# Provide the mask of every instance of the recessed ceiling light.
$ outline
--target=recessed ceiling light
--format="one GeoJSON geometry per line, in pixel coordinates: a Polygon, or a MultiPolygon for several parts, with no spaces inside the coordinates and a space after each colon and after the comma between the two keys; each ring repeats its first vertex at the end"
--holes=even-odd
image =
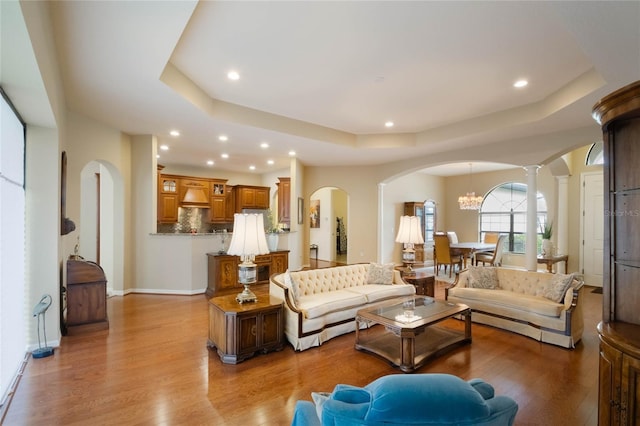
{"type": "Polygon", "coordinates": [[[296,152],[292,150],[290,151],[289,151],[288,155],[292,157],[296,155],[296,152]]]}
{"type": "Polygon", "coordinates": [[[161,145],[160,148],[161,150],[165,151],[169,150],[169,147],[166,145],[161,145]]]}
{"type": "Polygon", "coordinates": [[[268,165],[272,165],[274,164],[274,160],[268,160],[267,163],[268,165]]]}
{"type": "Polygon", "coordinates": [[[394,126],[394,122],[392,121],[388,121],[386,122],[385,123],[385,127],[390,128],[394,126]]]}
{"type": "Polygon", "coordinates": [[[250,165],[249,168],[250,170],[254,170],[257,168],[253,165],[250,165]]]}
{"type": "Polygon", "coordinates": [[[226,159],[230,158],[228,157],[230,156],[226,153],[222,153],[221,156],[221,158],[226,159]]]}
{"type": "Polygon", "coordinates": [[[214,161],[212,160],[208,160],[207,163],[207,165],[214,165],[214,161]]]}
{"type": "Polygon", "coordinates": [[[265,142],[262,142],[260,145],[261,148],[265,149],[269,147],[269,144],[265,142]]]}
{"type": "Polygon", "coordinates": [[[233,81],[239,80],[240,76],[238,72],[233,70],[227,73],[227,77],[231,80],[235,80],[233,81]]]}
{"type": "Polygon", "coordinates": [[[176,137],[180,135],[180,132],[176,130],[172,130],[171,132],[170,130],[170,135],[176,137]]]}
{"type": "Polygon", "coordinates": [[[218,137],[219,141],[226,142],[228,139],[229,138],[225,135],[221,135],[218,137]]]}
{"type": "Polygon", "coordinates": [[[160,157],[159,153],[158,155],[157,153],[156,158],[159,159],[160,157]]]}
{"type": "Polygon", "coordinates": [[[521,80],[516,81],[513,85],[515,88],[520,88],[524,87],[528,85],[528,81],[523,79],[521,80]]]}

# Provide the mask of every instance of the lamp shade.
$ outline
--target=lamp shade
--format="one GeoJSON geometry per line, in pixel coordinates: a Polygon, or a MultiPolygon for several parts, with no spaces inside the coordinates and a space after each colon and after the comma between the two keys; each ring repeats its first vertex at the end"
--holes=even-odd
{"type": "Polygon", "coordinates": [[[424,242],[419,218],[415,216],[401,216],[400,223],[398,231],[395,242],[409,244],[423,244],[424,242]]]}
{"type": "Polygon", "coordinates": [[[257,255],[269,253],[269,249],[266,241],[263,215],[259,214],[242,214],[236,213],[234,216],[234,222],[232,238],[227,253],[231,255],[235,255],[245,257],[253,257],[257,255]]]}

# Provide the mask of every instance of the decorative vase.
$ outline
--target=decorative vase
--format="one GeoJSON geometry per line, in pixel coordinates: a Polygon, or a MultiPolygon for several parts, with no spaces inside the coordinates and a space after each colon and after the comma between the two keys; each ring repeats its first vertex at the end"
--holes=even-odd
{"type": "Polygon", "coordinates": [[[552,256],[553,254],[553,244],[551,240],[547,239],[543,239],[542,242],[542,247],[541,252],[543,256],[552,256]]]}
{"type": "Polygon", "coordinates": [[[268,247],[271,252],[277,251],[278,246],[279,236],[277,233],[268,233],[267,236],[267,243],[268,247]]]}

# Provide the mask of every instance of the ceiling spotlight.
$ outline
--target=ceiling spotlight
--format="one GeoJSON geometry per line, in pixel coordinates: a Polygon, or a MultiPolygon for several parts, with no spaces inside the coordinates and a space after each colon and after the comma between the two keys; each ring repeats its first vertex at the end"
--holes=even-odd
{"type": "Polygon", "coordinates": [[[170,130],[170,135],[176,137],[180,135],[180,132],[176,130],[172,130],[171,132],[170,130]]]}
{"type": "Polygon", "coordinates": [[[159,159],[160,157],[159,153],[158,155],[157,153],[156,158],[159,159]]]}
{"type": "Polygon", "coordinates": [[[232,70],[227,73],[227,76],[229,79],[234,81],[239,80],[240,76],[238,72],[232,70]]]}
{"type": "Polygon", "coordinates": [[[210,165],[214,165],[214,161],[212,160],[208,160],[207,163],[207,165],[212,166],[210,165]]]}
{"type": "Polygon", "coordinates": [[[262,142],[260,145],[261,148],[265,149],[269,147],[269,144],[265,142],[262,142]]]}
{"type": "Polygon", "coordinates": [[[166,145],[161,145],[160,148],[161,150],[165,151],[169,150],[169,147],[166,145]]]}
{"type": "Polygon", "coordinates": [[[230,158],[229,157],[229,154],[225,153],[222,153],[221,156],[221,158],[226,159],[230,158]]]}
{"type": "Polygon", "coordinates": [[[390,128],[394,126],[394,122],[392,121],[388,121],[386,122],[385,123],[385,127],[390,128]]]}
{"type": "Polygon", "coordinates": [[[273,165],[275,163],[274,160],[268,160],[267,163],[269,165],[273,165]]]}
{"type": "Polygon", "coordinates": [[[528,85],[528,81],[523,79],[521,80],[516,81],[513,85],[515,88],[520,88],[524,87],[528,85]]]}
{"type": "Polygon", "coordinates": [[[253,165],[250,165],[249,168],[250,170],[254,170],[257,168],[253,165]]]}
{"type": "Polygon", "coordinates": [[[292,157],[295,156],[296,156],[296,152],[292,150],[288,152],[288,155],[292,157]]]}
{"type": "Polygon", "coordinates": [[[228,139],[229,138],[225,135],[221,135],[218,137],[219,141],[226,142],[228,139]]]}

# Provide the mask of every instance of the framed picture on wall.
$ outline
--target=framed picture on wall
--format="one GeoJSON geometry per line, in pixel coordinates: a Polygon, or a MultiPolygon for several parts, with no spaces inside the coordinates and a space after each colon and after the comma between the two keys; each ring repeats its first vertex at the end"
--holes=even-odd
{"type": "Polygon", "coordinates": [[[310,228],[319,228],[320,226],[320,200],[311,200],[310,203],[310,214],[309,212],[310,220],[310,228]]]}

